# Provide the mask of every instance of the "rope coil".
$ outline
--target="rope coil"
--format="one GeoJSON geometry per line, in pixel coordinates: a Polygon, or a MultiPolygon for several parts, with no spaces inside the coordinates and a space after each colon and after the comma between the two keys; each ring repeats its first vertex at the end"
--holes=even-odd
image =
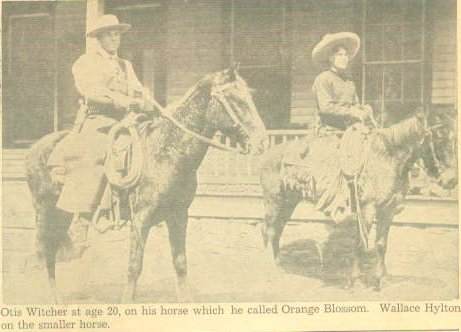
{"type": "Polygon", "coordinates": [[[144,162],[144,156],[141,138],[135,125],[131,124],[126,125],[123,121],[113,126],[108,134],[109,138],[109,148],[104,165],[105,173],[109,183],[118,189],[124,190],[133,188],[138,182],[141,176],[144,162]],[[118,171],[113,168],[113,157],[115,153],[115,148],[114,148],[116,140],[122,132],[127,132],[131,138],[131,161],[127,171],[127,174],[124,176],[118,171]]]}

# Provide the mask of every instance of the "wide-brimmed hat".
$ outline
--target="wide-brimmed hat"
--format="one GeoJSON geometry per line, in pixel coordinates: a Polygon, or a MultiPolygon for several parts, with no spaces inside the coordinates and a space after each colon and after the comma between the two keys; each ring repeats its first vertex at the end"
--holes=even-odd
{"type": "Polygon", "coordinates": [[[103,32],[114,30],[120,31],[122,33],[127,31],[131,28],[131,24],[120,23],[118,19],[115,15],[101,15],[96,21],[88,30],[86,35],[89,37],[95,37],[99,34],[103,32]]]}
{"type": "Polygon", "coordinates": [[[340,33],[328,34],[324,35],[322,39],[314,48],[312,52],[312,58],[314,62],[318,65],[324,65],[328,63],[328,58],[332,55],[332,51],[338,46],[343,46],[347,51],[350,58],[351,59],[355,57],[360,47],[360,39],[358,35],[354,33],[350,32],[338,32],[340,33]]]}

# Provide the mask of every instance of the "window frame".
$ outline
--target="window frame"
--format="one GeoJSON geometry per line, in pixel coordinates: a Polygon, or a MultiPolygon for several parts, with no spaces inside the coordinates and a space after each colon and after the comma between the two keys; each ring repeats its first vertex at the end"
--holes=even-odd
{"type": "MultiPolygon", "coordinates": [[[[236,18],[239,13],[237,0],[230,0],[224,4],[224,30],[226,43],[224,47],[223,56],[224,64],[232,66],[237,63],[239,66],[240,72],[245,78],[245,73],[253,72],[261,74],[263,72],[274,72],[282,78],[286,80],[282,85],[284,89],[280,89],[281,103],[276,112],[272,112],[265,108],[262,117],[268,128],[275,129],[284,129],[290,126],[291,112],[291,95],[292,91],[291,80],[291,66],[292,56],[291,43],[293,31],[292,24],[292,6],[291,1],[277,0],[277,13],[273,16],[277,26],[280,28],[280,37],[274,45],[277,52],[278,61],[265,61],[268,63],[263,63],[257,60],[249,63],[242,63],[238,57],[239,52],[237,43],[239,23],[236,18]]],[[[254,95],[255,101],[264,100],[257,97],[258,91],[268,91],[263,89],[260,90],[257,86],[253,86],[248,82],[254,90],[254,95]]],[[[245,61],[245,56],[243,56],[241,61],[245,61]]],[[[274,82],[280,82],[276,78],[274,82]]]]}
{"type": "MultiPolygon", "coordinates": [[[[397,65],[403,66],[408,65],[419,65],[420,69],[419,74],[421,79],[420,94],[419,100],[423,106],[427,105],[428,98],[430,94],[427,89],[429,84],[427,78],[427,60],[428,54],[426,42],[428,30],[427,27],[427,14],[428,2],[425,0],[421,0],[421,17],[418,21],[421,31],[420,59],[404,59],[403,57],[399,60],[367,60],[367,30],[370,25],[381,26],[398,26],[402,27],[408,24],[415,24],[413,23],[406,23],[405,21],[397,23],[375,23],[371,24],[367,23],[367,12],[369,0],[362,0],[362,11],[361,15],[362,21],[362,35],[363,45],[361,51],[362,62],[361,67],[361,76],[362,80],[361,95],[361,100],[363,104],[367,101],[366,95],[367,87],[367,68],[375,66],[381,66],[383,67],[397,65]]],[[[386,112],[385,106],[386,100],[384,95],[385,79],[384,74],[381,80],[381,93],[376,101],[380,103],[380,115],[386,112]]],[[[404,70],[400,70],[400,76],[401,92],[400,101],[405,102],[404,90],[404,70]]],[[[384,118],[382,115],[380,125],[384,126],[384,118]]],[[[371,0],[372,1],[381,1],[379,0],[371,0]]],[[[401,34],[403,37],[403,30],[401,34]]]]}

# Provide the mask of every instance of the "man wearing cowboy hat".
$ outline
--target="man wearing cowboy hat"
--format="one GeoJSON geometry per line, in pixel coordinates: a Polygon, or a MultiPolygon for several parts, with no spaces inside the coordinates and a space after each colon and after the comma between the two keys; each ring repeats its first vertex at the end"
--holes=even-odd
{"type": "Polygon", "coordinates": [[[153,106],[147,102],[148,96],[144,94],[145,90],[135,74],[132,64],[127,60],[119,58],[117,53],[120,46],[121,34],[132,28],[129,24],[121,23],[115,15],[102,15],[87,32],[88,37],[97,38],[97,48],[79,57],[73,65],[72,70],[76,88],[85,101],[83,120],[81,115],[77,116],[76,125],[77,129],[63,139],[56,147],[49,159],[48,165],[51,169],[52,178],[56,182],[64,182],[60,197],[57,203],[57,207],[65,211],[86,216],[85,219],[90,218],[101,198],[105,178],[102,165],[108,142],[107,133],[113,125],[123,118],[127,111],[142,111],[153,106]],[[65,172],[65,180],[60,178],[65,172]]]}
{"type": "Polygon", "coordinates": [[[357,34],[350,32],[342,32],[338,33],[325,35],[319,43],[314,48],[312,52],[312,58],[314,63],[324,69],[316,78],[313,85],[313,92],[316,99],[321,129],[334,130],[344,130],[351,125],[357,122],[366,120],[371,116],[372,112],[371,107],[367,105],[363,106],[359,104],[359,100],[356,91],[355,84],[348,78],[347,71],[350,62],[356,55],[360,47],[360,39],[357,34]]]}

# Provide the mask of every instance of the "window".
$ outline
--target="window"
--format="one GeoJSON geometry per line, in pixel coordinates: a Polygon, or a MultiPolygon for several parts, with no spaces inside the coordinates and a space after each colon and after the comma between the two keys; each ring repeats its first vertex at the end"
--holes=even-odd
{"type": "Polygon", "coordinates": [[[287,43],[287,4],[282,0],[231,0],[229,9],[230,27],[229,59],[231,63],[236,62],[240,63],[240,73],[255,92],[254,95],[255,103],[262,118],[268,128],[285,128],[289,123],[290,89],[289,57],[287,43]]]}
{"type": "Polygon", "coordinates": [[[3,137],[7,146],[26,146],[47,133],[53,130],[55,114],[56,66],[56,46],[54,40],[54,8],[50,3],[38,4],[26,2],[22,3],[3,3],[3,64],[3,81],[4,85],[3,100],[4,111],[2,115],[4,123],[9,125],[4,126],[3,137]]]}
{"type": "Polygon", "coordinates": [[[406,115],[406,110],[412,111],[417,105],[424,104],[425,95],[424,78],[424,34],[425,0],[382,0],[376,1],[364,0],[364,12],[362,36],[364,36],[363,59],[363,87],[362,94],[365,103],[369,103],[375,111],[375,115],[380,124],[384,126],[394,123],[406,115]]]}

